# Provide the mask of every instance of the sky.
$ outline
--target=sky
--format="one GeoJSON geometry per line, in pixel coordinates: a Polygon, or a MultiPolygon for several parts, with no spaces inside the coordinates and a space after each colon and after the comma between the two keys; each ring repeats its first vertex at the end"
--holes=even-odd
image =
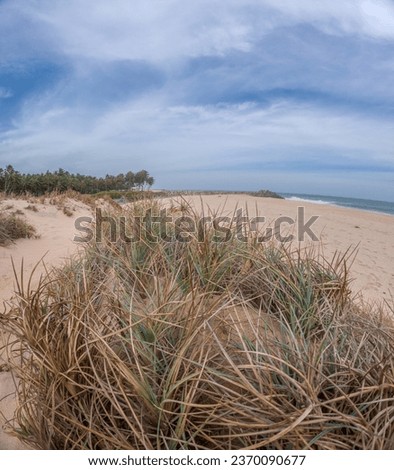
{"type": "Polygon", "coordinates": [[[263,188],[281,192],[361,197],[394,201],[394,0],[214,0],[0,0],[0,168],[10,163],[21,172],[38,172],[63,168],[69,171],[98,176],[145,169],[156,179],[155,188],[178,189],[258,190],[263,188]]]}

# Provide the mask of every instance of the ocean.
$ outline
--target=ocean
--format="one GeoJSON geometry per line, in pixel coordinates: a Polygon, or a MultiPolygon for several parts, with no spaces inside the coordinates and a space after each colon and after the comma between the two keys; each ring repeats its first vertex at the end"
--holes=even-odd
{"type": "Polygon", "coordinates": [[[326,196],[306,194],[284,193],[278,193],[287,199],[303,202],[304,201],[312,202],[318,204],[331,204],[339,206],[352,208],[394,215],[394,202],[390,202],[374,200],[343,197],[326,196]]]}

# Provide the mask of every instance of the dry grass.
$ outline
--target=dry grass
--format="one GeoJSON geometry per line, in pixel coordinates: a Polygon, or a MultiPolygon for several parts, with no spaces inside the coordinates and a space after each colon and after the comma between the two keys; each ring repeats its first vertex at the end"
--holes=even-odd
{"type": "MultiPolygon", "coordinates": [[[[119,239],[112,243],[107,232],[100,243],[93,241],[86,245],[84,256],[70,260],[62,269],[49,272],[35,291],[20,274],[18,294],[11,308],[0,316],[0,326],[17,338],[9,346],[10,360],[20,380],[14,432],[31,445],[43,449],[394,449],[394,324],[383,312],[356,306],[351,299],[347,277],[348,257],[336,257],[328,261],[312,253],[273,244],[260,245],[252,236],[246,244],[234,238],[218,244],[214,231],[206,227],[201,240],[195,237],[183,243],[174,239],[173,225],[166,240],[152,241],[145,232],[139,241],[131,243],[119,239]]],[[[131,208],[125,226],[130,237],[141,232],[134,216],[142,216],[150,206],[160,210],[158,203],[146,201],[131,208]]],[[[184,206],[183,212],[196,219],[197,215],[184,206]]]]}
{"type": "Polygon", "coordinates": [[[69,207],[65,206],[63,208],[63,213],[68,217],[69,217],[73,216],[73,212],[69,207]]]}
{"type": "Polygon", "coordinates": [[[63,206],[67,204],[70,200],[74,201],[78,201],[83,203],[90,207],[94,207],[94,199],[91,195],[83,194],[72,190],[68,190],[60,193],[53,192],[49,194],[49,200],[51,204],[63,206]]]}
{"type": "Polygon", "coordinates": [[[18,209],[15,210],[10,213],[13,215],[20,215],[24,216],[25,215],[23,211],[24,210],[18,209]]]}
{"type": "Polygon", "coordinates": [[[37,237],[36,230],[33,226],[28,223],[22,218],[18,216],[22,212],[20,211],[15,214],[5,213],[4,211],[0,211],[0,246],[5,246],[13,242],[18,239],[23,238],[30,238],[37,237]]]}

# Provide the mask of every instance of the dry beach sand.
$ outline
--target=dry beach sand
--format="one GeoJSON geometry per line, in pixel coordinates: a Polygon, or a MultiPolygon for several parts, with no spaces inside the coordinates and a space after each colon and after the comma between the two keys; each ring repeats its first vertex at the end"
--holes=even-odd
{"type": "MultiPolygon", "coordinates": [[[[269,224],[282,215],[296,220],[298,207],[302,205],[305,209],[305,221],[316,214],[319,218],[311,227],[322,242],[309,242],[329,257],[337,250],[344,252],[351,246],[359,251],[351,267],[352,285],[354,292],[361,292],[363,297],[369,301],[380,302],[384,300],[392,301],[394,293],[394,216],[367,212],[328,205],[321,205],[305,202],[253,197],[246,195],[234,194],[224,195],[188,196],[183,199],[200,210],[202,204],[205,216],[210,212],[231,216],[237,208],[247,208],[250,217],[264,216],[269,224]]],[[[69,205],[73,212],[71,217],[66,216],[56,205],[44,204],[36,204],[38,211],[34,212],[25,209],[29,202],[21,200],[2,200],[0,206],[12,205],[14,210],[22,210],[28,221],[36,227],[41,238],[20,241],[6,248],[0,246],[0,306],[13,294],[14,284],[11,257],[12,255],[16,266],[20,266],[23,258],[25,275],[29,276],[32,270],[43,257],[48,266],[61,264],[64,258],[76,252],[78,246],[72,241],[75,234],[74,222],[76,217],[89,215],[90,211],[88,207],[77,201],[69,201],[69,205]]],[[[0,449],[23,449],[19,441],[3,431],[4,422],[12,417],[15,407],[14,391],[15,387],[11,373],[0,363],[0,449]]],[[[35,274],[36,278],[44,271],[44,266],[39,264],[35,274]]],[[[179,198],[164,200],[168,206],[173,205],[179,198]]]]}

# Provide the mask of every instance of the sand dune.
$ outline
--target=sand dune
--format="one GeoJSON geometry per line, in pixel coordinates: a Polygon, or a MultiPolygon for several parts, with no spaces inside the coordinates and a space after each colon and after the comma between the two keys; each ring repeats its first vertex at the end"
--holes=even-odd
{"type": "MultiPolygon", "coordinates": [[[[90,214],[89,207],[77,201],[66,201],[65,205],[72,212],[72,216],[67,216],[63,211],[63,207],[58,205],[34,203],[30,204],[27,200],[16,199],[0,201],[0,208],[4,209],[9,207],[8,211],[22,211],[27,221],[37,229],[39,238],[35,239],[19,240],[14,244],[7,247],[0,247],[0,311],[4,308],[3,304],[14,292],[15,284],[11,258],[16,268],[19,273],[23,259],[24,275],[26,282],[34,268],[38,265],[33,278],[33,285],[45,270],[45,266],[52,266],[61,264],[62,260],[74,253],[77,249],[77,245],[72,241],[75,233],[74,224],[75,218],[90,214]],[[37,212],[25,208],[29,206],[36,206],[37,212]]],[[[14,396],[15,386],[12,374],[1,366],[4,360],[4,351],[0,351],[0,449],[23,449],[22,444],[15,438],[4,432],[3,428],[7,420],[12,418],[15,407],[15,400],[14,396]]],[[[0,336],[0,348],[3,340],[0,336]]]]}
{"type": "MultiPolygon", "coordinates": [[[[360,292],[365,299],[379,302],[383,300],[392,301],[394,293],[394,248],[393,244],[394,224],[394,216],[303,202],[260,198],[236,194],[238,195],[190,196],[184,199],[200,211],[202,205],[205,214],[212,212],[232,216],[235,210],[241,208],[247,209],[250,217],[265,216],[267,225],[272,225],[278,217],[285,216],[295,220],[299,217],[298,208],[302,205],[305,209],[305,221],[315,215],[319,217],[311,227],[320,241],[311,241],[306,237],[304,244],[309,244],[331,257],[336,250],[344,252],[350,247],[357,248],[358,252],[350,271],[353,279],[352,285],[354,292],[360,292]]],[[[0,305],[10,297],[15,289],[11,261],[12,256],[16,267],[20,267],[23,258],[25,276],[29,276],[34,267],[39,263],[35,276],[35,282],[44,270],[43,260],[47,266],[59,265],[64,258],[76,252],[78,246],[72,241],[75,234],[74,222],[76,217],[90,215],[90,209],[79,201],[67,201],[73,216],[68,216],[56,205],[35,203],[37,213],[26,209],[28,202],[21,200],[3,200],[0,207],[12,206],[11,210],[23,211],[27,220],[37,228],[40,238],[20,241],[6,248],[0,246],[0,305]]],[[[2,429],[6,419],[11,419],[15,406],[15,401],[13,395],[15,388],[11,374],[2,368],[0,364],[0,449],[23,449],[18,440],[5,433],[2,429]]],[[[297,236],[297,224],[286,226],[297,236]]],[[[174,204],[175,199],[168,199],[164,202],[169,206],[174,204]]]]}

